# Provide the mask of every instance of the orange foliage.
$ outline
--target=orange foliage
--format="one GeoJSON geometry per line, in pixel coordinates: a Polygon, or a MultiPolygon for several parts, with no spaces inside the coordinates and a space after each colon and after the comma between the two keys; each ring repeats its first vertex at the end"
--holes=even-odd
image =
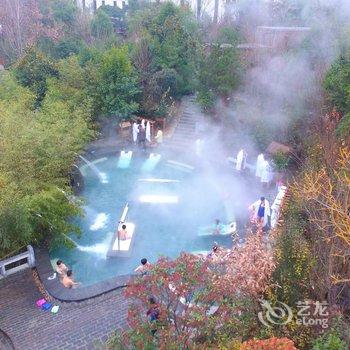
{"type": "Polygon", "coordinates": [[[273,338],[262,340],[250,340],[243,343],[240,349],[241,350],[298,350],[294,345],[293,341],[287,338],[277,338],[273,337],[273,338]]]}

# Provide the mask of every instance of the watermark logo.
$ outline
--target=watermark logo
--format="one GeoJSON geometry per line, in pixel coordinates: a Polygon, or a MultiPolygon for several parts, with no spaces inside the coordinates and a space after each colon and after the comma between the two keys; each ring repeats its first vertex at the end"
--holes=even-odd
{"type": "Polygon", "coordinates": [[[268,300],[261,300],[261,304],[263,311],[258,312],[258,317],[261,323],[268,327],[272,325],[284,325],[292,321],[293,316],[293,312],[291,308],[286,304],[278,301],[273,307],[268,300]]]}
{"type": "Polygon", "coordinates": [[[328,318],[329,314],[328,309],[328,304],[325,300],[324,302],[306,300],[297,302],[296,307],[298,311],[294,313],[291,307],[282,302],[278,301],[273,306],[268,300],[260,300],[262,309],[258,314],[258,317],[261,323],[268,327],[275,325],[286,325],[292,321],[293,317],[298,325],[311,326],[320,326],[324,329],[328,328],[328,318]]]}

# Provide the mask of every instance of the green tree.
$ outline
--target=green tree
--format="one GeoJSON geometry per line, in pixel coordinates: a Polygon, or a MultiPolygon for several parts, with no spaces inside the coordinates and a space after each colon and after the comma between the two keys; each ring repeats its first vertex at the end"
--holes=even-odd
{"type": "Polygon", "coordinates": [[[324,86],[326,91],[328,95],[329,100],[332,105],[336,106],[339,111],[344,114],[350,112],[350,54],[339,58],[332,66],[327,74],[324,82],[324,86]]]}
{"type": "Polygon", "coordinates": [[[69,27],[73,27],[76,17],[78,13],[78,8],[76,4],[73,0],[50,0],[50,6],[52,10],[53,15],[53,19],[58,22],[63,23],[67,26],[69,27]]]}
{"type": "Polygon", "coordinates": [[[80,203],[72,200],[68,183],[68,174],[77,155],[92,135],[89,123],[90,117],[89,108],[81,104],[89,100],[80,94],[80,90],[84,91],[83,81],[78,79],[81,72],[76,69],[75,77],[69,70],[76,62],[76,58],[70,58],[68,62],[61,62],[59,66],[61,73],[62,81],[57,78],[51,78],[47,86],[47,93],[40,106],[35,110],[30,108],[35,100],[33,93],[28,89],[16,84],[10,73],[1,74],[0,95],[0,219],[1,224],[0,235],[0,254],[6,254],[26,244],[39,242],[45,239],[49,239],[53,242],[62,242],[71,243],[67,235],[71,232],[78,232],[77,228],[67,219],[80,213],[79,207],[80,203]]]}
{"type": "Polygon", "coordinates": [[[14,67],[14,73],[17,80],[23,87],[28,87],[35,93],[36,97],[35,106],[38,107],[41,103],[45,95],[47,88],[47,77],[57,77],[58,73],[57,69],[52,61],[42,53],[32,48],[27,51],[27,52],[16,64],[14,67]]]}
{"type": "Polygon", "coordinates": [[[113,25],[109,16],[107,13],[101,10],[98,10],[94,16],[94,17],[91,22],[91,30],[92,34],[96,39],[106,41],[113,33],[113,25]]]}
{"type": "Polygon", "coordinates": [[[130,21],[130,32],[140,40],[144,38],[151,44],[150,48],[153,60],[152,67],[156,72],[165,69],[174,69],[178,75],[177,79],[176,90],[173,91],[173,97],[179,97],[194,90],[194,80],[196,72],[197,52],[199,41],[198,27],[191,14],[184,10],[169,2],[161,5],[155,5],[142,12],[136,12],[130,21]]]}
{"type": "Polygon", "coordinates": [[[218,36],[211,45],[208,50],[203,51],[201,55],[201,61],[199,67],[198,80],[198,84],[197,88],[198,92],[198,102],[206,109],[213,107],[216,97],[228,97],[239,85],[242,68],[240,62],[238,53],[236,46],[238,41],[236,32],[232,29],[223,27],[218,36]]]}
{"type": "Polygon", "coordinates": [[[313,260],[311,254],[311,249],[310,245],[304,236],[304,232],[306,229],[307,221],[297,203],[290,203],[285,214],[286,219],[283,228],[281,228],[276,241],[276,248],[277,266],[273,274],[273,281],[282,288],[275,289],[276,299],[294,307],[298,301],[306,299],[310,297],[310,288],[309,283],[311,270],[313,265],[313,260]]]}
{"type": "Polygon", "coordinates": [[[137,78],[132,65],[127,46],[123,46],[118,48],[113,47],[105,52],[102,56],[98,72],[98,80],[96,90],[99,95],[96,96],[101,107],[101,111],[103,114],[110,115],[114,114],[123,117],[127,117],[138,110],[137,96],[139,92],[137,85],[137,78]]]}
{"type": "Polygon", "coordinates": [[[328,72],[325,78],[324,85],[330,105],[335,107],[340,112],[342,117],[338,125],[337,129],[337,133],[342,136],[348,135],[350,127],[350,54],[349,52],[345,55],[340,57],[332,66],[328,72]]]}

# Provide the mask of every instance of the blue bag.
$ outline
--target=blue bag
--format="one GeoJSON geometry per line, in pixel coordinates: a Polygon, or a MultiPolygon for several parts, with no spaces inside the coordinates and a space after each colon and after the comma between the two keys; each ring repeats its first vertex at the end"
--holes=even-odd
{"type": "Polygon", "coordinates": [[[48,302],[44,303],[42,306],[42,310],[49,310],[51,308],[52,304],[48,302]]]}

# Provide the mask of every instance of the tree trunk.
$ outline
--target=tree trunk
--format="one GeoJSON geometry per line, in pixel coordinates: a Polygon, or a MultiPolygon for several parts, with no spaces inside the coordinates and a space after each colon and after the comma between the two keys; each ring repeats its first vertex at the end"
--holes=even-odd
{"type": "Polygon", "coordinates": [[[215,1],[214,4],[214,8],[213,23],[216,24],[218,23],[218,16],[219,4],[219,0],[213,0],[215,1]]]}
{"type": "Polygon", "coordinates": [[[201,16],[201,8],[202,4],[201,0],[197,0],[197,20],[199,20],[201,16]]]}

